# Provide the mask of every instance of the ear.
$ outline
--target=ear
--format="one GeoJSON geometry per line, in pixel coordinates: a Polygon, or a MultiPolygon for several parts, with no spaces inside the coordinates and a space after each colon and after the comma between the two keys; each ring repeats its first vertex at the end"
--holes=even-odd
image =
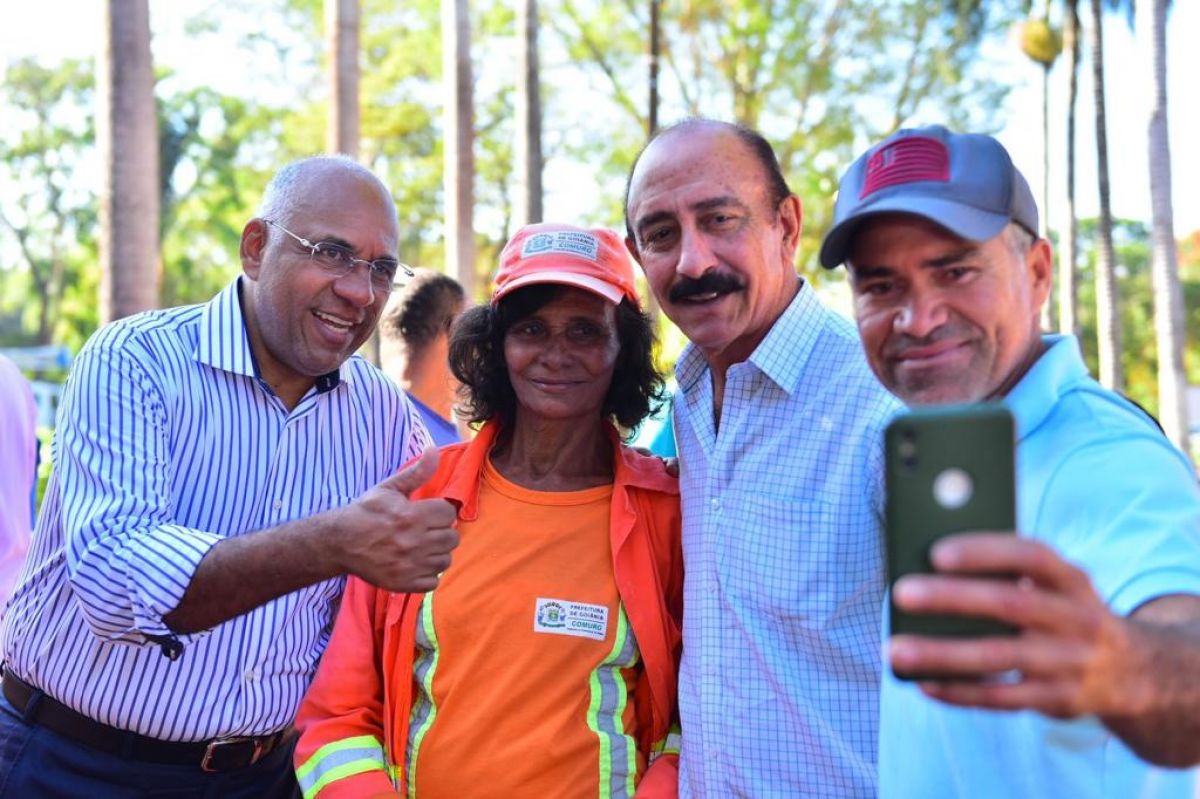
{"type": "Polygon", "coordinates": [[[1031,299],[1035,316],[1039,314],[1043,306],[1049,297],[1054,274],[1053,269],[1053,253],[1049,242],[1043,238],[1039,238],[1030,248],[1026,256],[1026,266],[1029,272],[1031,299]]]}
{"type": "Polygon", "coordinates": [[[801,203],[797,195],[791,194],[784,199],[780,205],[778,210],[780,221],[783,231],[783,248],[788,257],[789,264],[794,264],[802,230],[803,213],[801,203]]]}
{"type": "Polygon", "coordinates": [[[252,280],[257,280],[260,274],[266,242],[266,224],[260,219],[255,218],[249,221],[243,229],[239,251],[244,273],[252,280]]]}
{"type": "Polygon", "coordinates": [[[637,248],[636,243],[631,235],[625,238],[625,245],[630,254],[637,263],[642,267],[642,263],[637,248]]]}

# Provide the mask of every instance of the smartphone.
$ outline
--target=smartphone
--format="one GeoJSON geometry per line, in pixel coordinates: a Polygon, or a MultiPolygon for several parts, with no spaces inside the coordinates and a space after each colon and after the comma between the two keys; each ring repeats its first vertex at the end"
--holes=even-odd
{"type": "MultiPolygon", "coordinates": [[[[919,408],[896,417],[885,431],[886,485],[886,542],[889,588],[904,574],[932,572],[929,554],[932,545],[943,536],[963,531],[1013,531],[1015,527],[1014,421],[1006,407],[993,403],[919,408]]],[[[890,633],[951,637],[974,637],[1014,633],[1013,628],[994,620],[962,616],[914,614],[902,610],[890,603],[890,633]]]]}

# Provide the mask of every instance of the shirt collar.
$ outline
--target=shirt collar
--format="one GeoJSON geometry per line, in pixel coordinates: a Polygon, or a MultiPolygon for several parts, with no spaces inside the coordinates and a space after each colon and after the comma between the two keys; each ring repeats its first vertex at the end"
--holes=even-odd
{"type": "Polygon", "coordinates": [[[1080,380],[1088,376],[1087,368],[1082,358],[1077,340],[1071,335],[1043,335],[1042,339],[1046,349],[1004,399],[1016,421],[1018,439],[1023,439],[1039,427],[1054,409],[1059,398],[1080,380]]]}
{"type": "MultiPolygon", "coordinates": [[[[440,496],[457,504],[459,508],[459,518],[470,521],[478,518],[479,474],[501,430],[500,421],[493,419],[485,423],[471,440],[462,446],[466,447],[462,460],[452,472],[440,491],[440,496]]],[[[678,496],[678,479],[667,473],[661,460],[655,456],[645,456],[623,446],[618,432],[611,423],[605,422],[606,433],[614,454],[614,485],[623,490],[629,486],[678,496]]]]}
{"type": "MultiPolygon", "coordinates": [[[[790,395],[796,391],[821,329],[814,321],[826,312],[811,286],[801,278],[796,279],[801,283],[795,296],[772,325],[767,334],[747,360],[790,395]]],[[[678,360],[676,370],[678,385],[685,390],[690,389],[709,367],[699,348],[689,342],[678,360]]]]}
{"type": "MultiPolygon", "coordinates": [[[[205,305],[200,318],[197,343],[192,357],[200,363],[225,371],[245,376],[260,378],[257,363],[252,350],[240,300],[240,289],[242,277],[238,276],[205,305]]],[[[337,369],[316,378],[315,386],[319,394],[331,390],[343,381],[350,382],[350,371],[343,362],[337,369]]]]}

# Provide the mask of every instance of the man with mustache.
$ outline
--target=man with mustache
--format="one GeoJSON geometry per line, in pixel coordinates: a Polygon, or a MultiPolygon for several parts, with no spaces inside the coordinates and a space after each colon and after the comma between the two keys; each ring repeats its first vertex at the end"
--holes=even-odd
{"type": "Polygon", "coordinates": [[[1039,334],[1039,314],[1052,280],[1051,246],[1037,236],[1038,212],[1027,182],[996,139],[933,127],[899,131],[861,156],[841,179],[835,217],[819,256],[826,267],[847,265],[863,347],[875,373],[901,400],[916,405],[1002,400],[1013,414],[1017,429],[1017,535],[987,531],[946,538],[930,552],[936,574],[904,577],[893,587],[896,604],[912,612],[985,616],[1016,627],[1016,635],[952,640],[904,635],[889,640],[881,704],[880,791],[882,797],[1167,797],[1193,797],[1195,773],[1179,768],[1200,762],[1200,491],[1191,465],[1142,410],[1089,378],[1074,337],[1039,334]],[[944,677],[915,683],[897,680],[891,670],[944,677]]]}
{"type": "Polygon", "coordinates": [[[869,372],[851,323],[824,307],[794,268],[801,226],[801,202],[789,191],[771,146],[755,131],[724,122],[690,119],[660,132],[634,162],[626,193],[627,242],[664,311],[692,341],[676,363],[675,428],[680,456],[685,561],[684,646],[678,690],[683,734],[680,768],[681,796],[875,796],[880,617],[883,592],[881,431],[897,405],[869,372]]]}
{"type": "Polygon", "coordinates": [[[346,573],[392,591],[433,589],[457,542],[454,508],[443,499],[407,500],[436,468],[436,454],[397,474],[396,469],[430,445],[416,412],[403,393],[355,352],[373,331],[399,270],[397,216],[390,193],[370,171],[345,157],[323,156],[296,161],[276,174],[241,239],[242,274],[207,304],[144,313],[108,324],[91,338],[76,359],[59,411],[52,474],[23,576],[0,627],[5,672],[0,680],[0,797],[205,795],[227,797],[285,797],[299,794],[291,758],[293,717],[328,640],[346,573]]]}

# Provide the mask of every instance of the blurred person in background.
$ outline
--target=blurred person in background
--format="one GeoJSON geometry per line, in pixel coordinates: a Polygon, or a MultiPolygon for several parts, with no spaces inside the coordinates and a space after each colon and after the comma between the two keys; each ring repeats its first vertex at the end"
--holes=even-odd
{"type": "Polygon", "coordinates": [[[38,448],[36,433],[37,413],[31,386],[13,362],[0,354],[0,614],[15,585],[29,546],[33,518],[38,448]]]}
{"type": "Polygon", "coordinates": [[[381,323],[381,332],[385,345],[384,369],[404,390],[421,417],[435,444],[439,447],[462,440],[453,415],[453,403],[458,384],[450,370],[448,357],[449,333],[453,322],[465,308],[466,300],[462,286],[449,276],[426,269],[416,269],[413,277],[395,292],[381,323]],[[387,357],[387,349],[398,349],[394,358],[387,357]]]}

